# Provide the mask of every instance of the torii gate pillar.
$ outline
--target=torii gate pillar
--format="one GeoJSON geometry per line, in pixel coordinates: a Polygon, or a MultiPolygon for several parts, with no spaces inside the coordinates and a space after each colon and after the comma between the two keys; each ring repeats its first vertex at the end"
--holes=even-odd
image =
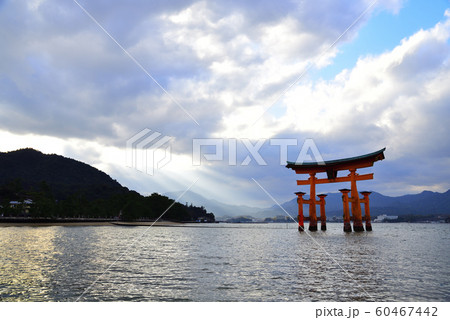
{"type": "Polygon", "coordinates": [[[316,180],[315,175],[315,173],[310,173],[310,179],[309,177],[310,183],[310,198],[308,204],[309,202],[309,231],[317,231],[317,221],[316,208],[316,204],[315,197],[316,199],[315,184],[316,180]]]}
{"type": "Polygon", "coordinates": [[[353,168],[348,171],[350,171],[351,191],[351,199],[350,197],[352,211],[353,221],[353,228],[355,232],[359,232],[364,231],[364,229],[362,221],[362,217],[360,201],[359,196],[357,189],[356,179],[357,175],[356,173],[356,169],[353,168]]]}

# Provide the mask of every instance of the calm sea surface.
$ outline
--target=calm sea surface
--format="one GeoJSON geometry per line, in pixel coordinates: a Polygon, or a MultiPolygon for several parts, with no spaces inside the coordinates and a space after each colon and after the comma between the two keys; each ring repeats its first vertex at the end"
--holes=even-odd
{"type": "Polygon", "coordinates": [[[79,297],[81,301],[450,301],[450,224],[373,224],[374,232],[344,234],[341,224],[329,224],[327,232],[299,233],[295,224],[221,224],[178,227],[123,227],[115,226],[77,227],[0,227],[0,301],[76,301],[79,297]]]}

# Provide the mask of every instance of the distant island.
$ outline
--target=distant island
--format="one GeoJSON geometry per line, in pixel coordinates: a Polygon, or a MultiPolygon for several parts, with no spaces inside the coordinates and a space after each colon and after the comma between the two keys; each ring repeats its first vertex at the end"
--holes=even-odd
{"type": "Polygon", "coordinates": [[[29,221],[64,220],[69,221],[92,220],[152,221],[158,218],[167,210],[163,218],[165,220],[183,222],[215,222],[214,214],[206,211],[204,207],[178,203],[168,197],[155,192],[148,196],[143,196],[137,192],[122,186],[105,173],[89,165],[79,161],[54,154],[49,155],[30,148],[27,148],[0,154],[0,222],[9,220],[20,221],[29,221]]]}

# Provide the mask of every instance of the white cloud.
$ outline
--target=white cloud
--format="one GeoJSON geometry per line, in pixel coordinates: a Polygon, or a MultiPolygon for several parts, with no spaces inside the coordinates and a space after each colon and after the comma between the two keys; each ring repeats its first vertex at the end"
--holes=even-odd
{"type": "MultiPolygon", "coordinates": [[[[323,81],[313,84],[299,85],[286,94],[287,113],[279,121],[294,127],[300,132],[314,132],[319,134],[346,135],[342,128],[355,128],[355,135],[373,125],[375,130],[380,129],[402,139],[398,146],[412,147],[405,142],[412,140],[409,137],[415,130],[422,133],[426,126],[421,131],[420,124],[429,120],[436,111],[440,114],[447,109],[441,104],[449,97],[447,89],[450,70],[448,65],[450,50],[449,43],[450,20],[446,21],[429,30],[419,32],[405,40],[393,50],[384,54],[360,59],[354,69],[342,71],[333,81],[323,81]]],[[[446,125],[441,121],[437,121],[435,129],[446,125]]],[[[384,138],[389,139],[391,135],[384,138]]]]}

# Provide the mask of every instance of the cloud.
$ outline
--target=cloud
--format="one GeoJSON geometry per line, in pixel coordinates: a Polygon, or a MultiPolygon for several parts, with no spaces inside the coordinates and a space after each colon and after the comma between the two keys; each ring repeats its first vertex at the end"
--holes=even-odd
{"type": "Polygon", "coordinates": [[[448,104],[450,95],[448,91],[450,75],[450,21],[448,17],[429,30],[421,30],[403,41],[391,51],[375,56],[361,57],[353,69],[343,71],[330,81],[309,82],[297,86],[287,93],[284,102],[287,107],[286,114],[275,121],[286,126],[279,133],[295,131],[299,136],[314,137],[317,144],[336,158],[350,156],[373,151],[386,146],[386,160],[375,170],[381,173],[383,181],[372,184],[374,188],[384,189],[394,193],[423,189],[444,190],[449,187],[448,183],[441,183],[436,181],[448,181],[450,177],[447,167],[450,162],[450,151],[449,131],[446,121],[450,115],[448,104]]]}
{"type": "MultiPolygon", "coordinates": [[[[3,5],[1,16],[1,40],[5,45],[0,56],[2,75],[1,112],[3,129],[22,134],[28,132],[72,138],[88,139],[118,146],[129,136],[145,127],[151,127],[175,136],[201,136],[220,131],[226,126],[222,117],[243,108],[265,106],[333,41],[366,7],[367,3],[339,5],[339,15],[328,0],[313,5],[288,1],[279,3],[264,1],[257,5],[250,1],[235,1],[227,3],[220,1],[137,1],[130,5],[119,2],[100,1],[80,3],[191,115],[201,123],[201,127],[195,126],[190,117],[166,94],[73,2],[43,1],[29,2],[8,2],[3,5]]],[[[336,52],[331,49],[327,56],[332,57],[336,52]]]]}
{"type": "MultiPolygon", "coordinates": [[[[124,162],[111,160],[125,147],[126,140],[146,127],[174,138],[172,149],[178,165],[192,155],[192,138],[297,138],[300,146],[305,138],[313,138],[326,159],[351,156],[387,146],[389,158],[395,165],[380,165],[380,175],[387,178],[393,192],[427,185],[438,189],[437,179],[422,179],[414,185],[399,168],[398,161],[408,161],[422,173],[434,166],[423,166],[414,156],[440,167],[449,159],[448,130],[442,120],[448,118],[449,23],[448,17],[431,29],[420,31],[400,43],[395,49],[380,55],[361,57],[353,70],[343,70],[334,80],[312,82],[305,76],[285,94],[281,95],[307,68],[319,69],[333,61],[339,47],[329,47],[372,2],[300,1],[260,1],[257,6],[254,1],[136,1],[131,5],[120,2],[101,1],[80,3],[171,95],[166,93],[73,2],[43,0],[31,2],[4,2],[0,14],[0,39],[4,45],[0,53],[0,122],[3,130],[18,135],[50,136],[59,139],[58,148],[73,156],[86,154],[86,161],[115,172],[124,179],[130,174],[117,167],[124,162]],[[256,119],[275,101],[275,105],[255,124],[256,119]],[[394,170],[391,179],[383,167],[394,170]],[[396,185],[394,179],[404,179],[405,183],[396,185]],[[188,115],[199,121],[199,127],[188,115]],[[183,106],[189,115],[176,104],[183,106]]],[[[228,185],[227,199],[236,189],[259,198],[250,178],[257,179],[278,197],[286,197],[296,186],[285,187],[287,181],[293,181],[292,172],[277,164],[279,150],[266,145],[261,149],[270,166],[229,167],[224,163],[215,163],[199,168],[182,167],[193,172],[185,173],[184,183],[197,174],[205,178],[204,190],[219,190],[222,182],[228,185]]],[[[337,44],[352,41],[375,10],[388,10],[397,14],[404,2],[399,0],[384,0],[377,3],[337,44]]],[[[132,179],[143,192],[156,187],[169,188],[166,182],[177,183],[175,166],[166,170],[171,179],[155,178],[153,183],[138,175],[132,179]]],[[[242,161],[246,150],[237,151],[242,161]]]]}
{"type": "Polygon", "coordinates": [[[354,69],[342,71],[333,81],[322,81],[298,86],[286,94],[287,114],[278,121],[294,127],[300,132],[308,132],[335,137],[341,137],[345,140],[373,145],[376,141],[394,146],[403,153],[420,143],[425,147],[426,142],[420,136],[428,136],[437,130],[446,128],[441,116],[448,115],[448,110],[445,106],[445,101],[448,101],[448,85],[450,48],[448,42],[450,34],[450,21],[446,20],[429,30],[422,30],[407,39],[391,51],[378,56],[370,56],[360,59],[354,69]]]}

